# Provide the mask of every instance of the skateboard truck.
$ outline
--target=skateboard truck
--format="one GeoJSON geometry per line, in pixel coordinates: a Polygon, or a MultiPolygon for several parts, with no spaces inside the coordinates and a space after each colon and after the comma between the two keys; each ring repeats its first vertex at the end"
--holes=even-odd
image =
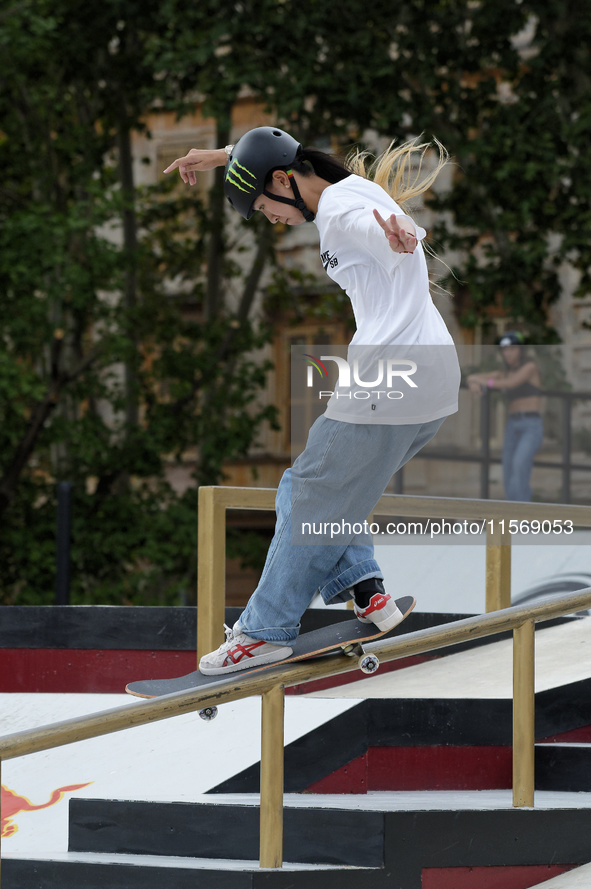
{"type": "Polygon", "coordinates": [[[364,673],[370,675],[376,672],[379,667],[379,660],[377,656],[372,654],[368,654],[362,643],[351,643],[342,647],[342,650],[345,655],[351,657],[357,657],[359,669],[364,673]]]}

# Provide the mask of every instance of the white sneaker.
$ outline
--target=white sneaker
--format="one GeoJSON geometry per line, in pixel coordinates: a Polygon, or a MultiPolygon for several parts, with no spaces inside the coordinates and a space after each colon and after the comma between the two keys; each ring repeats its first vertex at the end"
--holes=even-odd
{"type": "Polygon", "coordinates": [[[385,591],[383,581],[378,578],[370,578],[359,583],[353,587],[354,601],[354,611],[357,618],[361,623],[374,623],[381,632],[387,632],[392,629],[403,620],[403,615],[398,608],[395,599],[385,591]]]}
{"type": "Polygon", "coordinates": [[[257,666],[262,666],[280,661],[290,656],[293,650],[290,646],[282,644],[276,644],[254,639],[240,630],[239,625],[235,624],[233,628],[225,626],[226,640],[217,650],[205,655],[200,659],[199,668],[200,672],[206,675],[216,675],[229,673],[257,666]]]}

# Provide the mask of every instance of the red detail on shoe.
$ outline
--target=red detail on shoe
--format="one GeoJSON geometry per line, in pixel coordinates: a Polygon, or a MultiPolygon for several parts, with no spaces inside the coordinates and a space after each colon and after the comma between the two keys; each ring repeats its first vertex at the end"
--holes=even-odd
{"type": "Polygon", "coordinates": [[[244,645],[238,644],[233,648],[229,650],[224,661],[223,666],[240,663],[245,658],[252,658],[253,656],[252,652],[262,645],[266,644],[265,641],[260,640],[250,644],[244,645]]]}
{"type": "Polygon", "coordinates": [[[372,613],[382,609],[391,598],[390,594],[382,594],[378,593],[371,597],[369,605],[365,608],[358,608],[360,614],[365,617],[372,613]]]}

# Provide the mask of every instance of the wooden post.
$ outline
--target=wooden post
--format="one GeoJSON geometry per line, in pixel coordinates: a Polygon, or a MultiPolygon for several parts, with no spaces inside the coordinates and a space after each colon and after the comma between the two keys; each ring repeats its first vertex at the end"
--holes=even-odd
{"type": "Polygon", "coordinates": [[[280,868],[283,863],[283,796],[284,772],[284,686],[277,686],[262,695],[261,783],[260,810],[260,868],[280,868]]]}
{"type": "Polygon", "coordinates": [[[534,807],[535,771],[535,625],[533,620],[529,620],[513,630],[513,807],[534,807]]]}
{"type": "Polygon", "coordinates": [[[198,517],[198,579],[197,602],[198,625],[197,634],[197,661],[205,654],[216,649],[224,640],[223,626],[225,619],[225,588],[226,552],[225,529],[225,505],[216,497],[217,487],[203,487],[199,488],[198,517]]]}
{"type": "Polygon", "coordinates": [[[487,524],[486,567],[486,611],[489,612],[506,608],[511,606],[511,535],[506,531],[502,531],[499,527],[499,520],[491,519],[493,530],[487,524]]]}

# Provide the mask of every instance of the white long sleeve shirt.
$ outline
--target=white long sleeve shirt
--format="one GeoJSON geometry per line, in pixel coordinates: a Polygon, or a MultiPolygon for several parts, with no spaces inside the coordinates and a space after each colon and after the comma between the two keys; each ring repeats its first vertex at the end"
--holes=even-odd
{"type": "Polygon", "coordinates": [[[374,207],[386,219],[392,215],[405,216],[402,210],[378,184],[352,174],[340,182],[330,185],[322,192],[315,221],[319,231],[321,260],[327,273],[347,294],[351,301],[357,328],[349,347],[348,358],[351,369],[351,387],[344,386],[342,377],[327,407],[326,416],[332,419],[355,423],[406,424],[427,422],[456,412],[460,373],[453,341],[442,318],[432,300],[429,288],[428,271],[421,241],[426,235],[425,229],[415,225],[418,243],[413,254],[395,253],[373,215],[374,207]],[[355,378],[362,381],[375,380],[376,386],[359,385],[355,378]]]}

